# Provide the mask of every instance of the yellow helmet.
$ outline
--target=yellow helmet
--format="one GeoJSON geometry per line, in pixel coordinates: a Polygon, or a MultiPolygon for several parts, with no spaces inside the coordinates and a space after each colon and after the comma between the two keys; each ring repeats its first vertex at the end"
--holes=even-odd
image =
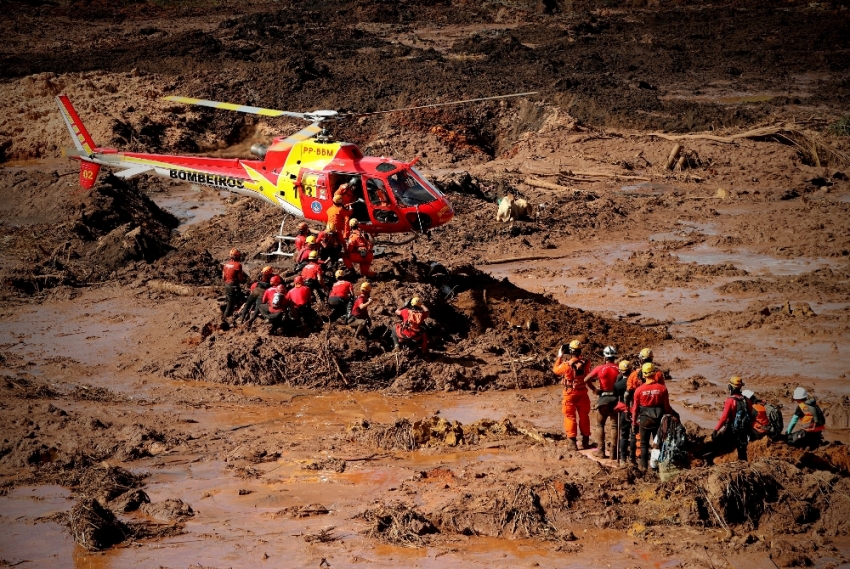
{"type": "Polygon", "coordinates": [[[415,296],[411,298],[410,305],[412,307],[420,306],[421,304],[421,299],[417,296],[415,296]]]}
{"type": "Polygon", "coordinates": [[[647,362],[642,365],[641,370],[643,376],[645,377],[649,376],[655,372],[656,370],[654,363],[650,362],[647,362]]]}
{"type": "Polygon", "coordinates": [[[728,384],[734,388],[739,388],[743,386],[743,382],[740,376],[735,376],[731,377],[728,384]]]}
{"type": "Polygon", "coordinates": [[[580,349],[582,346],[580,341],[576,339],[573,339],[569,344],[569,349],[572,350],[580,349]]]}
{"type": "Polygon", "coordinates": [[[349,222],[349,226],[352,227],[356,227],[359,225],[359,221],[355,218],[351,218],[349,222]]]}
{"type": "Polygon", "coordinates": [[[316,237],[313,235],[311,235],[307,237],[305,241],[308,244],[315,244],[316,242],[316,237]]]}
{"type": "Polygon", "coordinates": [[[366,292],[370,292],[372,289],[372,285],[368,282],[363,282],[360,286],[360,290],[366,292]]]}
{"type": "Polygon", "coordinates": [[[650,360],[653,358],[653,354],[652,350],[648,348],[645,348],[640,351],[639,356],[641,360],[650,360]]]}
{"type": "Polygon", "coordinates": [[[342,278],[345,274],[345,271],[342,269],[338,269],[335,273],[335,277],[338,279],[342,278]]]}
{"type": "Polygon", "coordinates": [[[308,256],[309,259],[312,260],[317,259],[319,255],[318,251],[311,251],[308,256]]]}
{"type": "Polygon", "coordinates": [[[619,369],[621,372],[625,372],[629,370],[631,363],[629,360],[622,360],[619,364],[619,369]]]}

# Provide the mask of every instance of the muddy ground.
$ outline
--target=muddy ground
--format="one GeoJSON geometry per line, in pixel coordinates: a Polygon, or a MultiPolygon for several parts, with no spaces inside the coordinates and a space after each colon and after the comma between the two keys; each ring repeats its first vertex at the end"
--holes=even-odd
{"type": "Polygon", "coordinates": [[[40,567],[469,566],[841,567],[850,563],[847,515],[850,490],[850,365],[850,158],[846,124],[850,94],[850,15],[845,2],[801,3],[558,2],[440,2],[408,3],[12,3],[0,45],[0,420],[0,566],[40,567]],[[253,273],[268,260],[281,212],[250,199],[146,177],[123,182],[104,171],[93,191],[80,192],[75,167],[58,155],[70,143],[52,97],[67,92],[98,143],[128,150],[246,156],[250,144],[294,131],[297,123],[173,105],[159,98],[176,94],[293,110],[328,108],[364,111],[530,90],[534,97],[342,122],[333,133],[375,155],[415,158],[453,202],[455,221],[377,261],[375,339],[364,343],[342,326],[294,337],[271,337],[266,330],[220,327],[218,265],[232,245],[244,250],[253,273]],[[691,464],[669,480],[565,450],[559,391],[550,369],[556,347],[575,335],[583,338],[594,361],[608,343],[630,359],[643,347],[653,347],[690,436],[691,464]],[[751,443],[748,464],[705,456],[705,440],[722,406],[726,378],[733,374],[790,416],[792,389],[801,384],[818,397],[827,415],[827,445],[811,453],[779,444],[751,443]],[[416,291],[436,315],[435,354],[426,360],[386,352],[393,310],[416,291]],[[511,223],[495,222],[495,200],[509,192],[529,199],[531,216],[511,223]],[[765,127],[775,129],[732,140],[685,138],[681,168],[665,167],[674,141],[651,133],[729,136],[765,127]],[[427,273],[432,260],[448,267],[454,295],[447,299],[427,273]]]}

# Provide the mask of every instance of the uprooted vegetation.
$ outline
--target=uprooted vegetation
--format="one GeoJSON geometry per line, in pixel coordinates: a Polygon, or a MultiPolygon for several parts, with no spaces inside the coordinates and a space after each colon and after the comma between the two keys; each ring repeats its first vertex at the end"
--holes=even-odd
{"type": "Polygon", "coordinates": [[[422,280],[421,274],[427,274],[428,265],[414,260],[395,262],[389,280],[377,283],[372,294],[379,304],[372,312],[374,323],[371,341],[355,340],[351,328],[324,323],[325,330],[303,337],[271,337],[244,330],[219,330],[205,337],[160,370],[168,377],[233,384],[284,384],[296,386],[394,390],[402,392],[436,390],[537,387],[550,383],[551,354],[569,336],[583,336],[592,350],[599,350],[604,343],[614,343],[625,353],[635,352],[641,347],[659,342],[667,333],[663,328],[647,328],[561,305],[549,297],[530,293],[505,281],[498,281],[469,266],[450,271],[454,297],[447,299],[438,287],[422,280]],[[424,360],[392,352],[389,331],[397,320],[392,311],[416,293],[430,309],[433,322],[428,334],[436,352],[424,360]]]}

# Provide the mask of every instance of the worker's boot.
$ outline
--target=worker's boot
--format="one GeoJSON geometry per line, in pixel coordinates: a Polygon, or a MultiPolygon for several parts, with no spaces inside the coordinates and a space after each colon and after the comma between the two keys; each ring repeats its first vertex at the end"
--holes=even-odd
{"type": "MultiPolygon", "coordinates": [[[[605,435],[604,428],[600,427],[598,428],[599,436],[598,446],[594,454],[598,458],[604,459],[608,458],[605,447],[605,435]]],[[[588,439],[585,436],[584,440],[588,439]]]]}
{"type": "Polygon", "coordinates": [[[595,443],[591,443],[588,436],[582,436],[582,450],[586,450],[596,447],[595,443]]]}
{"type": "Polygon", "coordinates": [[[567,439],[567,450],[570,451],[576,451],[578,450],[575,436],[567,439]]]}

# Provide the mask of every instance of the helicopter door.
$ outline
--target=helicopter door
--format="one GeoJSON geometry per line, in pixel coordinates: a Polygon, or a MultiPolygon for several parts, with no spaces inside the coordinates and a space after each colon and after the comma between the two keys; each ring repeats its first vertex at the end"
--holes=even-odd
{"type": "Polygon", "coordinates": [[[322,212],[328,209],[331,203],[330,194],[327,181],[327,175],[323,172],[313,172],[307,171],[301,173],[300,182],[302,210],[308,219],[313,219],[322,220],[322,212]]]}
{"type": "Polygon", "coordinates": [[[377,224],[391,224],[398,223],[399,218],[390,199],[383,180],[379,178],[369,178],[366,182],[366,194],[373,218],[377,224]]]}

